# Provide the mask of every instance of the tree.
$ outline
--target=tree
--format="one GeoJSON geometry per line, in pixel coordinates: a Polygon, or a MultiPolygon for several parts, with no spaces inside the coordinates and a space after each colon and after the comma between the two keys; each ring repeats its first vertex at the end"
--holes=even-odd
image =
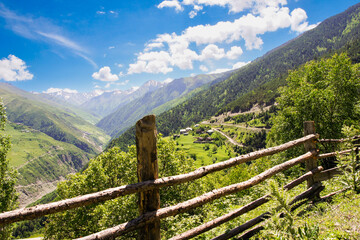
{"type": "Polygon", "coordinates": [[[321,138],[339,138],[343,136],[341,130],[344,125],[352,125],[354,121],[359,120],[360,77],[359,64],[352,65],[350,60],[345,53],[333,55],[331,58],[308,62],[298,70],[291,72],[287,79],[287,86],[283,87],[279,89],[281,95],[277,99],[279,110],[277,115],[272,118],[273,126],[267,138],[268,145],[283,143],[303,136],[303,121],[315,121],[316,131],[320,134],[321,138]]]}
{"type": "MultiPolygon", "coordinates": [[[[138,215],[137,195],[133,194],[108,201],[107,202],[71,210],[51,216],[50,221],[46,226],[45,235],[45,239],[71,239],[88,235],[133,219],[138,215]]],[[[69,198],[110,188],[137,182],[136,167],[137,160],[135,146],[130,146],[128,152],[124,152],[115,147],[101,154],[91,161],[87,169],[80,173],[69,175],[67,180],[58,184],[57,190],[61,199],[69,198]]],[[[194,170],[194,160],[189,157],[186,157],[184,153],[176,151],[176,141],[163,139],[160,135],[157,143],[158,149],[159,171],[159,177],[176,175],[194,170]]],[[[201,184],[193,182],[183,184],[171,187],[162,188],[160,192],[161,207],[172,205],[195,196],[200,192],[201,184]]],[[[162,221],[162,228],[167,230],[161,234],[168,237],[175,232],[183,230],[181,224],[190,222],[177,218],[176,220],[162,221]]],[[[135,238],[136,231],[120,238],[121,239],[131,239],[135,238]]]]}
{"type": "MultiPolygon", "coordinates": [[[[5,126],[6,120],[5,108],[3,104],[1,97],[0,100],[0,212],[3,212],[11,210],[15,208],[17,204],[17,196],[15,188],[16,178],[16,171],[9,167],[9,161],[7,158],[7,154],[10,149],[10,141],[9,137],[3,134],[5,126]]],[[[5,227],[0,227],[0,239],[11,239],[12,226],[7,226],[5,227]]]]}

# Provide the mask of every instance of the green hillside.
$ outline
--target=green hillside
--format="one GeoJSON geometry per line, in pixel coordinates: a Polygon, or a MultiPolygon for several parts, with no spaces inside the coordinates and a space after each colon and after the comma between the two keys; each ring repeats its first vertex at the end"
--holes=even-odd
{"type": "Polygon", "coordinates": [[[20,194],[19,199],[21,206],[26,205],[36,200],[43,195],[54,190],[58,181],[62,180],[67,174],[79,171],[94,155],[86,152],[71,144],[55,140],[47,135],[39,131],[20,124],[8,123],[5,130],[7,135],[11,136],[12,146],[8,156],[10,161],[10,165],[17,169],[19,173],[17,184],[17,190],[20,194]]]}
{"type": "MultiPolygon", "coordinates": [[[[200,92],[181,104],[161,114],[157,118],[157,125],[160,132],[166,135],[220,113],[229,110],[236,111],[242,108],[246,109],[246,104],[243,100],[261,99],[254,97],[259,93],[268,96],[268,102],[273,102],[276,96],[276,88],[283,84],[289,70],[295,69],[310,60],[329,55],[338,51],[347,51],[354,60],[359,59],[360,45],[360,23],[359,19],[360,11],[360,3],[341,13],[326,20],[313,29],[269,52],[262,57],[243,67],[227,79],[200,92]],[[269,89],[264,92],[264,85],[269,89]]],[[[129,145],[134,143],[134,128],[132,127],[118,138],[113,140],[108,147],[119,146],[124,150],[129,145]]]]}
{"type": "Polygon", "coordinates": [[[96,153],[101,151],[102,147],[110,138],[101,130],[84,120],[69,109],[67,110],[52,105],[50,101],[47,102],[41,98],[16,88],[8,84],[1,83],[0,86],[0,93],[7,108],[6,110],[8,118],[11,122],[23,124],[32,128],[38,130],[59,141],[70,143],[89,153],[96,153]]]}
{"type": "Polygon", "coordinates": [[[114,137],[120,134],[139,119],[143,116],[151,113],[155,113],[159,114],[179,104],[192,96],[191,91],[205,85],[209,88],[208,84],[214,81],[217,82],[224,80],[231,74],[229,73],[223,73],[221,74],[203,75],[198,75],[194,77],[190,77],[173,80],[172,82],[152,92],[149,92],[142,96],[120,107],[114,112],[102,119],[97,125],[99,127],[103,129],[110,135],[114,137]]]}
{"type": "Polygon", "coordinates": [[[57,182],[61,180],[70,173],[74,173],[80,170],[90,159],[100,152],[110,137],[101,130],[84,120],[69,109],[67,110],[60,108],[49,100],[45,100],[38,96],[21,90],[9,84],[0,83],[0,94],[6,106],[6,112],[9,122],[6,129],[6,134],[11,136],[12,146],[11,151],[9,154],[10,164],[17,169],[19,173],[17,189],[20,194],[20,205],[28,204],[36,200],[45,194],[52,191],[56,188],[57,182]]]}

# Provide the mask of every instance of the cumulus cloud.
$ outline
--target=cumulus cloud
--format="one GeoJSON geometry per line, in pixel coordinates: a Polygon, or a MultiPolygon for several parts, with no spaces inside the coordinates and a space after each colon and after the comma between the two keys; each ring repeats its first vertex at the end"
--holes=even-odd
{"type": "Polygon", "coordinates": [[[242,67],[250,63],[251,61],[247,62],[238,62],[233,65],[232,69],[237,69],[242,67]]]}
{"type": "Polygon", "coordinates": [[[219,60],[225,56],[225,52],[224,49],[220,48],[217,46],[213,44],[209,44],[203,49],[199,58],[200,60],[213,59],[219,60]]]}
{"type": "Polygon", "coordinates": [[[229,59],[235,59],[242,55],[243,53],[243,52],[242,48],[237,46],[234,46],[226,53],[226,57],[229,59]]]}
{"type": "Polygon", "coordinates": [[[165,7],[175,8],[176,11],[182,11],[183,9],[181,5],[178,0],[166,0],[162,2],[157,6],[160,10],[161,9],[165,7]]]}
{"type": "Polygon", "coordinates": [[[67,93],[71,93],[75,94],[79,92],[76,90],[71,89],[67,88],[62,89],[60,88],[50,88],[45,91],[42,92],[45,93],[49,94],[54,93],[59,93],[63,92],[67,93]]]}
{"type": "Polygon", "coordinates": [[[231,70],[233,69],[225,68],[221,68],[217,69],[213,71],[212,71],[208,74],[214,74],[226,72],[231,70]]]}
{"type": "Polygon", "coordinates": [[[27,70],[27,66],[25,62],[19,58],[15,56],[10,54],[7,58],[4,58],[0,60],[0,79],[2,79],[6,81],[18,81],[29,80],[33,79],[33,74],[32,74],[27,70]]]}
{"type": "Polygon", "coordinates": [[[113,82],[119,80],[119,78],[116,74],[112,74],[111,71],[110,67],[106,66],[104,67],[102,67],[99,71],[92,74],[92,77],[97,80],[108,82],[113,82]]]}
{"type": "Polygon", "coordinates": [[[301,33],[316,26],[306,22],[307,17],[306,12],[302,9],[298,8],[292,11],[287,7],[283,6],[287,4],[286,0],[247,0],[243,1],[233,0],[184,0],[180,2],[176,0],[164,1],[158,5],[159,8],[168,7],[173,7],[179,10],[181,6],[189,5],[193,6],[195,12],[200,11],[205,6],[218,6],[227,7],[233,12],[239,12],[245,9],[250,9],[248,13],[240,16],[232,21],[220,21],[215,24],[199,25],[189,27],[183,30],[180,34],[176,33],[169,33],[159,34],[156,38],[149,41],[145,45],[143,52],[138,53],[136,61],[128,66],[128,74],[140,73],[144,72],[149,73],[161,73],[165,74],[173,71],[175,66],[181,69],[193,69],[193,62],[197,61],[201,62],[209,60],[219,60],[225,58],[233,60],[236,59],[243,54],[243,49],[239,46],[232,46],[230,50],[226,51],[223,46],[238,42],[243,41],[247,50],[260,49],[263,44],[262,35],[268,32],[273,32],[280,29],[289,28],[293,31],[301,33]]]}
{"type": "Polygon", "coordinates": [[[173,81],[175,79],[172,78],[168,78],[163,81],[166,85],[167,84],[173,81]]]}

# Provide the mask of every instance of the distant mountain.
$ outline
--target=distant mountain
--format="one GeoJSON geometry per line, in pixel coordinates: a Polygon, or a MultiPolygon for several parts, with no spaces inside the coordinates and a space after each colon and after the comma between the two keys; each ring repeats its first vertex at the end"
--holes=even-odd
{"type": "Polygon", "coordinates": [[[59,100],[77,106],[79,106],[85,102],[90,100],[91,99],[104,93],[105,92],[101,90],[97,90],[90,92],[79,92],[75,90],[65,89],[49,88],[46,92],[40,93],[34,93],[51,100],[59,100]]]}
{"type": "Polygon", "coordinates": [[[40,184],[37,189],[36,186],[41,183],[44,186],[49,185],[49,189],[54,190],[50,186],[55,187],[57,181],[65,177],[68,173],[72,173],[78,171],[88,162],[90,158],[101,152],[110,137],[100,129],[81,118],[69,108],[65,109],[56,105],[56,103],[37,95],[27,92],[5,83],[0,83],[0,95],[5,103],[7,117],[11,124],[8,128],[8,132],[12,140],[13,146],[10,161],[12,165],[19,167],[20,177],[19,183],[24,189],[28,186],[33,186],[31,190],[26,190],[23,194],[33,197],[40,193],[41,189],[40,184]]]}
{"type": "Polygon", "coordinates": [[[103,117],[113,112],[117,108],[124,105],[137,98],[142,96],[147,93],[154,91],[166,85],[168,83],[153,81],[155,80],[150,80],[144,84],[140,87],[134,88],[124,91],[118,90],[106,92],[102,94],[92,98],[85,102],[80,105],[81,108],[88,111],[96,114],[103,117]]]}
{"type": "Polygon", "coordinates": [[[121,104],[115,111],[102,119],[97,125],[99,127],[112,136],[117,136],[125,130],[136,121],[144,115],[155,112],[159,114],[184,101],[185,101],[186,97],[191,91],[211,82],[217,82],[223,80],[229,76],[230,72],[225,73],[206,75],[204,74],[193,77],[182,78],[174,80],[158,89],[151,91],[148,90],[144,95],[132,101],[125,104],[121,104]],[[179,102],[175,100],[179,98],[179,102]]]}
{"type": "MultiPolygon", "coordinates": [[[[209,117],[227,111],[237,111],[242,108],[243,100],[258,99],[254,92],[263,94],[269,97],[266,101],[273,101],[276,94],[270,93],[277,90],[271,86],[277,87],[283,84],[289,70],[295,69],[308,61],[325,56],[328,56],[336,52],[346,51],[355,61],[360,59],[360,4],[356,4],[345,11],[324,21],[315,28],[307,32],[271,51],[235,72],[226,80],[213,85],[207,89],[199,92],[187,100],[172,109],[161,114],[157,118],[157,125],[158,131],[166,135],[176,131],[181,128],[191,125],[209,117]],[[269,89],[269,95],[264,93],[264,89],[269,89]]],[[[108,147],[119,146],[124,150],[128,144],[134,144],[134,128],[131,128],[117,139],[112,140],[108,147]]]]}

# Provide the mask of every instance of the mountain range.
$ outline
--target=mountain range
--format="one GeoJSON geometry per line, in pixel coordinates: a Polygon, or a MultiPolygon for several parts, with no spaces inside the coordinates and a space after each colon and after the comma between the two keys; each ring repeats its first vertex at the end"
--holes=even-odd
{"type": "MultiPolygon", "coordinates": [[[[284,85],[289,71],[297,68],[308,61],[322,57],[329,56],[337,52],[347,52],[354,62],[358,62],[360,58],[360,4],[356,4],[348,9],[344,12],[327,19],[321,23],[315,28],[306,32],[294,39],[276,48],[247,65],[234,72],[227,79],[198,92],[190,98],[169,110],[162,113],[157,117],[157,130],[166,136],[177,131],[182,128],[190,126],[214,115],[229,111],[235,112],[249,108],[253,103],[268,104],[274,103],[277,93],[277,87],[284,85]]],[[[107,148],[118,146],[126,151],[128,145],[134,144],[134,137],[135,128],[133,126],[117,138],[111,141],[107,148]]]]}
{"type": "Polygon", "coordinates": [[[91,158],[95,156],[105,148],[116,146],[126,150],[127,146],[134,143],[134,123],[146,114],[157,113],[157,127],[159,132],[168,135],[215,115],[230,111],[234,112],[245,111],[255,104],[264,105],[273,104],[278,95],[277,88],[284,85],[288,72],[311,60],[332,55],[337,52],[347,52],[354,62],[360,62],[360,3],[342,13],[325,20],[315,28],[280,46],[239,69],[223,73],[181,78],[166,82],[148,81],[142,86],[124,91],[105,91],[97,90],[86,94],[67,89],[50,89],[43,93],[28,93],[9,84],[0,83],[0,95],[4,101],[9,122],[7,130],[13,138],[13,149],[9,156],[11,164],[19,170],[18,188],[21,193],[21,205],[27,204],[55,188],[56,183],[69,174],[81,170],[91,158]]]}

